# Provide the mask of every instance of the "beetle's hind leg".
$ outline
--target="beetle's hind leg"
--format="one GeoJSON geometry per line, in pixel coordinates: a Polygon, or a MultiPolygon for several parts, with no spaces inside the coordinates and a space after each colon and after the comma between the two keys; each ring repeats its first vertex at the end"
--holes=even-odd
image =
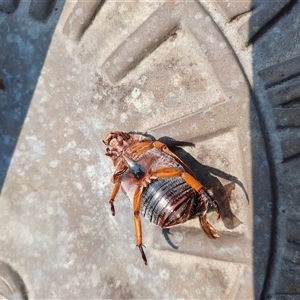
{"type": "Polygon", "coordinates": [[[220,211],[219,205],[217,201],[208,193],[206,189],[203,188],[200,192],[200,196],[202,201],[207,202],[210,206],[214,207],[213,208],[217,213],[218,214],[218,218],[216,219],[219,219],[221,214],[220,211]]]}
{"type": "Polygon", "coordinates": [[[199,218],[200,224],[203,230],[209,238],[215,239],[219,237],[220,237],[220,235],[214,227],[210,225],[210,224],[207,220],[206,216],[206,212],[205,214],[201,216],[200,214],[199,218]]]}
{"type": "Polygon", "coordinates": [[[212,198],[204,187],[199,191],[200,200],[200,204],[199,209],[200,212],[199,217],[200,224],[203,230],[209,238],[215,239],[219,237],[220,237],[220,235],[217,231],[207,220],[206,215],[208,207],[208,205],[211,205],[217,213],[218,215],[218,220],[220,217],[220,211],[218,203],[212,198]]]}
{"type": "Polygon", "coordinates": [[[200,201],[200,208],[199,206],[200,213],[199,218],[200,224],[203,230],[206,234],[209,237],[214,239],[220,237],[220,235],[217,231],[207,220],[206,216],[208,205],[208,204],[212,205],[218,214],[218,219],[220,216],[220,211],[218,203],[210,196],[204,186],[192,176],[188,173],[184,172],[182,176],[187,183],[199,193],[200,201]]]}
{"type": "Polygon", "coordinates": [[[216,238],[220,236],[218,232],[210,225],[206,218],[206,215],[208,204],[210,204],[214,207],[220,217],[220,212],[219,207],[216,201],[209,195],[204,186],[189,173],[175,168],[163,168],[152,172],[152,176],[155,176],[159,178],[168,178],[172,177],[181,176],[189,186],[190,186],[199,194],[200,200],[200,204],[198,208],[199,216],[200,223],[203,230],[207,235],[208,237],[212,238],[216,238]]]}

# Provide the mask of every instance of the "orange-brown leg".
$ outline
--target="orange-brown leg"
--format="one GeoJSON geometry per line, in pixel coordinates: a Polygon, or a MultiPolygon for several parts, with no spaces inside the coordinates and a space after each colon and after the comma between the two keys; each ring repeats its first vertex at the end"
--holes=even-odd
{"type": "Polygon", "coordinates": [[[199,193],[204,187],[204,186],[191,175],[187,172],[183,171],[179,169],[173,168],[162,168],[151,172],[151,177],[165,178],[169,178],[173,177],[182,176],[183,178],[186,182],[189,185],[199,193]]]}
{"type": "Polygon", "coordinates": [[[162,168],[154,171],[152,171],[150,173],[150,178],[170,178],[180,176],[185,172],[179,169],[173,168],[162,168]]]}
{"type": "Polygon", "coordinates": [[[114,201],[117,194],[119,190],[121,182],[120,184],[120,182],[116,182],[114,185],[111,195],[109,203],[110,203],[111,207],[111,210],[113,217],[115,214],[114,201]]]}
{"type": "Polygon", "coordinates": [[[209,238],[215,239],[219,237],[220,237],[220,235],[210,224],[207,220],[206,218],[206,214],[202,215],[204,216],[199,216],[199,218],[200,224],[203,230],[209,238]]]}
{"type": "Polygon", "coordinates": [[[175,168],[163,168],[158,170],[151,172],[151,176],[161,178],[168,178],[172,177],[181,176],[186,182],[189,185],[201,195],[201,199],[203,199],[203,215],[199,216],[200,223],[203,230],[210,238],[216,238],[220,236],[218,232],[210,225],[206,218],[207,205],[208,201],[212,204],[219,215],[220,215],[219,208],[217,202],[213,199],[210,196],[206,191],[205,187],[197,180],[193,176],[188,173],[175,168]]]}
{"type": "Polygon", "coordinates": [[[132,157],[134,160],[136,159],[142,154],[146,152],[152,148],[153,148],[153,142],[150,140],[144,140],[146,141],[141,141],[137,143],[133,146],[131,147],[132,157]]]}
{"type": "Polygon", "coordinates": [[[182,176],[183,178],[186,182],[188,184],[200,194],[205,193],[206,193],[206,197],[208,201],[210,201],[214,208],[218,214],[218,219],[220,216],[220,212],[219,207],[217,203],[206,191],[205,187],[197,180],[190,174],[188,172],[184,172],[175,168],[162,168],[151,173],[151,176],[156,177],[154,176],[161,178],[167,178],[179,176],[182,176]]]}
{"type": "Polygon", "coordinates": [[[111,210],[113,217],[115,214],[115,210],[114,205],[113,203],[118,192],[120,187],[123,174],[128,170],[128,166],[123,162],[120,162],[117,166],[115,171],[111,179],[111,182],[114,183],[114,186],[112,191],[110,200],[109,202],[111,206],[111,210]]]}
{"type": "Polygon", "coordinates": [[[183,174],[183,177],[187,183],[200,193],[206,193],[206,194],[214,208],[217,211],[218,215],[218,220],[220,217],[220,212],[218,204],[206,191],[206,190],[194,177],[194,175],[190,168],[178,157],[171,151],[169,149],[164,143],[157,141],[153,142],[153,144],[155,147],[171,156],[179,163],[183,166],[185,170],[188,174],[183,174]],[[198,187],[199,191],[197,189],[198,187]],[[187,176],[190,175],[192,176],[187,176]]]}
{"type": "Polygon", "coordinates": [[[216,201],[213,199],[211,197],[207,192],[203,185],[199,182],[192,176],[186,172],[182,174],[182,176],[186,182],[200,194],[201,194],[201,199],[203,199],[205,207],[204,208],[203,213],[204,214],[199,216],[199,220],[202,228],[204,232],[205,232],[207,236],[214,239],[220,237],[219,233],[210,224],[207,220],[206,217],[207,205],[208,201],[213,205],[218,214],[219,219],[220,215],[219,207],[216,201]]]}
{"type": "Polygon", "coordinates": [[[146,256],[143,250],[142,239],[142,229],[140,215],[140,207],[141,197],[143,190],[144,187],[143,186],[139,186],[135,192],[133,201],[134,217],[134,221],[136,237],[136,244],[140,251],[145,265],[147,265],[147,261],[146,256]]]}
{"type": "Polygon", "coordinates": [[[169,149],[164,143],[157,141],[153,142],[153,144],[156,148],[157,148],[163,152],[167,153],[169,155],[175,159],[178,163],[182,165],[187,172],[192,175],[194,175],[190,168],[177,156],[170,150],[169,149]]]}
{"type": "Polygon", "coordinates": [[[121,179],[123,175],[128,169],[129,167],[125,163],[121,161],[117,166],[115,171],[111,179],[112,183],[121,182],[121,179]]]}

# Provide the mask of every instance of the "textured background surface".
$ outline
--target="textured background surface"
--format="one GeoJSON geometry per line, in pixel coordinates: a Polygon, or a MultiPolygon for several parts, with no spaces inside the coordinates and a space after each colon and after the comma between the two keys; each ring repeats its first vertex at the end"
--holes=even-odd
{"type": "Polygon", "coordinates": [[[0,293],[5,298],[62,298],[188,298],[209,299],[274,298],[295,299],[299,293],[300,221],[299,200],[300,98],[299,80],[300,70],[299,16],[300,5],[298,1],[198,1],[121,2],[111,1],[50,1],[0,1],[0,108],[0,190],[0,293]],[[217,241],[208,240],[195,219],[166,232],[142,219],[145,250],[150,266],[144,266],[135,242],[131,202],[120,192],[116,200],[116,216],[112,218],[108,202],[112,187],[110,162],[104,154],[102,139],[112,130],[135,130],[152,134],[155,138],[165,140],[169,138],[194,143],[194,147],[177,148],[176,153],[188,163],[202,183],[212,190],[222,209],[222,220],[216,220],[216,214],[210,213],[209,219],[222,235],[217,241]]]}

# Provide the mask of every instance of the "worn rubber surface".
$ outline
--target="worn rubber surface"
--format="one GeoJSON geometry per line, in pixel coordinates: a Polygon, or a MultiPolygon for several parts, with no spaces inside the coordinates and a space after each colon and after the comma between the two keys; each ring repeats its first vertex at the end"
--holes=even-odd
{"type": "Polygon", "coordinates": [[[234,299],[297,299],[300,295],[300,212],[299,208],[300,130],[300,36],[300,1],[158,1],[154,2],[78,1],[10,1],[0,1],[0,156],[0,294],[5,299],[102,299],[153,298],[234,299]],[[209,213],[209,220],[222,236],[216,240],[207,239],[196,219],[164,232],[143,218],[143,242],[149,265],[145,267],[135,244],[132,203],[120,192],[115,202],[116,216],[111,216],[109,201],[112,185],[110,181],[112,171],[102,141],[108,132],[116,130],[145,132],[172,146],[177,140],[194,146],[174,148],[174,152],[187,163],[204,185],[213,193],[221,208],[221,217],[218,221],[216,213],[209,213]]]}

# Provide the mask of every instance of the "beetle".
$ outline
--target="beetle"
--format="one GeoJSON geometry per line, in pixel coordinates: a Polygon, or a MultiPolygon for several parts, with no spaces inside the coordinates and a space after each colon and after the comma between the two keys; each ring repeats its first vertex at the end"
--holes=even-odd
{"type": "Polygon", "coordinates": [[[142,238],[142,231],[140,215],[141,214],[155,224],[163,228],[168,228],[178,225],[198,216],[202,228],[208,237],[214,239],[220,236],[219,234],[207,220],[206,215],[209,206],[214,208],[220,218],[220,212],[218,204],[208,192],[206,188],[198,181],[189,167],[179,158],[163,143],[159,141],[154,141],[150,138],[144,135],[135,133],[128,133],[120,131],[109,132],[103,141],[106,146],[106,154],[112,161],[114,168],[114,172],[111,180],[114,185],[109,202],[111,207],[111,212],[114,217],[115,213],[114,200],[121,186],[124,193],[133,203],[135,234],[136,232],[136,244],[140,251],[145,265],[147,265],[147,259],[143,249],[142,238]]]}

